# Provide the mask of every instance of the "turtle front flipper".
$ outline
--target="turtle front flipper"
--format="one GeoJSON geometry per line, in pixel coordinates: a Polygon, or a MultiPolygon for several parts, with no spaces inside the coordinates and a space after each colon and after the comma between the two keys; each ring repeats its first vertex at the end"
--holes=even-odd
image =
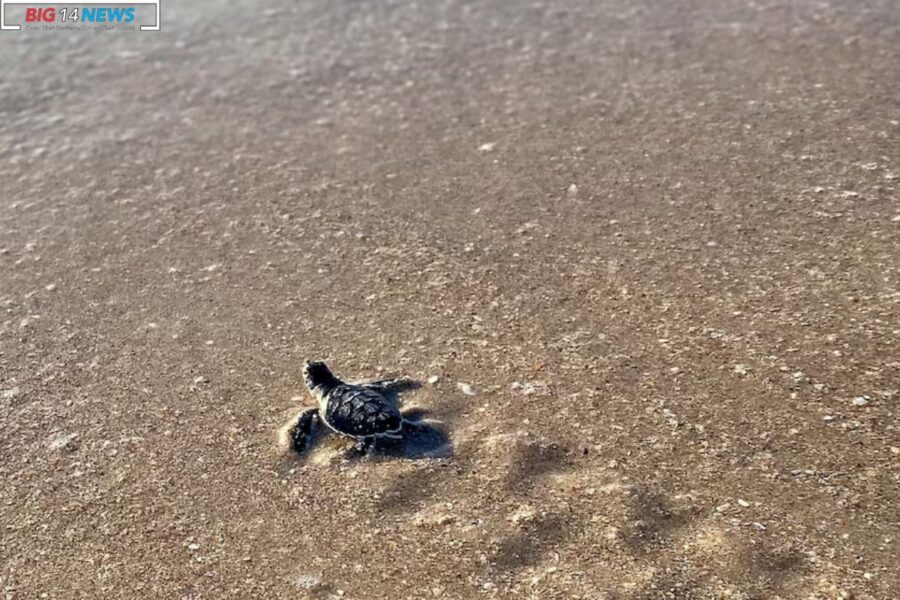
{"type": "Polygon", "coordinates": [[[301,453],[307,448],[309,444],[316,425],[320,419],[319,414],[319,409],[313,408],[303,412],[295,423],[290,429],[288,433],[292,449],[297,453],[301,453]]]}
{"type": "Polygon", "coordinates": [[[356,385],[382,393],[391,392],[401,392],[419,388],[420,384],[411,378],[403,377],[390,378],[358,383],[356,385]]]}

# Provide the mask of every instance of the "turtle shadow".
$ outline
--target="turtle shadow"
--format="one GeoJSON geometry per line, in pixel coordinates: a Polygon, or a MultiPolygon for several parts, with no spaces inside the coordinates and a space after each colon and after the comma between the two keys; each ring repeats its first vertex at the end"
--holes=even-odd
{"type": "Polygon", "coordinates": [[[419,407],[411,408],[402,412],[402,416],[405,421],[409,423],[417,423],[422,421],[432,414],[433,411],[419,407]]]}
{"type": "Polygon", "coordinates": [[[402,413],[404,419],[403,436],[399,439],[385,439],[379,440],[374,453],[384,457],[411,459],[446,458],[450,457],[454,451],[448,435],[441,424],[435,421],[424,420],[424,416],[430,413],[424,409],[413,409],[402,413]]]}

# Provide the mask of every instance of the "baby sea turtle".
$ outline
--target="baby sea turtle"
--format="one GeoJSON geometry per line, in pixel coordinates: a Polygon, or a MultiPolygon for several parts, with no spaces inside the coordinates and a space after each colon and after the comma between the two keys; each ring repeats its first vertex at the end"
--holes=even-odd
{"type": "Polygon", "coordinates": [[[307,448],[316,425],[320,421],[338,434],[356,440],[355,453],[363,454],[373,447],[377,439],[384,438],[400,439],[405,422],[398,408],[387,395],[393,389],[409,383],[407,379],[389,379],[357,384],[343,382],[335,376],[323,361],[306,361],[303,366],[303,375],[307,387],[318,403],[318,407],[305,410],[289,430],[289,438],[293,449],[299,453],[307,448]]]}

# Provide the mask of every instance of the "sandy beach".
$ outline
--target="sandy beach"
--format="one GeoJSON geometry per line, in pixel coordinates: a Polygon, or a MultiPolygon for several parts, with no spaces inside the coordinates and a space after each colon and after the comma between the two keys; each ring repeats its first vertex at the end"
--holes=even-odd
{"type": "Polygon", "coordinates": [[[201,1],[162,4],[162,32],[1,32],[0,43],[0,599],[529,599],[534,600],[753,599],[900,599],[900,6],[890,0],[492,1],[201,1]],[[421,386],[402,395],[402,409],[421,418],[437,443],[411,440],[361,459],[344,459],[348,441],[324,434],[302,458],[279,445],[279,430],[313,401],[302,384],[301,364],[322,358],[347,380],[407,375],[421,386]]]}

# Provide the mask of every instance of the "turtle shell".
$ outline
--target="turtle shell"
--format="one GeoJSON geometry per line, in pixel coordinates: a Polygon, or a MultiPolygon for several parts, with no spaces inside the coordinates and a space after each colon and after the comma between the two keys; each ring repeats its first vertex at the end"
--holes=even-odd
{"type": "Polygon", "coordinates": [[[326,423],[338,433],[356,438],[399,434],[402,424],[402,418],[398,409],[380,393],[368,388],[347,384],[340,384],[327,393],[324,418],[326,423]]]}

